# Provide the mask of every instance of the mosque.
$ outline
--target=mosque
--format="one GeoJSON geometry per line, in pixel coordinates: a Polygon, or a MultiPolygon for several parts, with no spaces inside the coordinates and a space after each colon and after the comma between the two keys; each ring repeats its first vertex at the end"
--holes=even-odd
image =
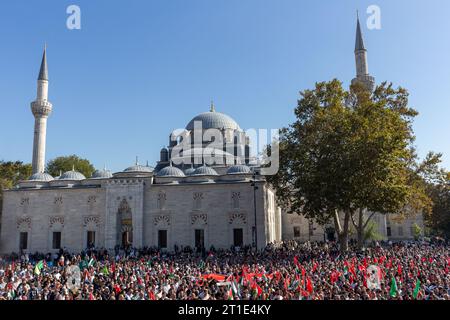
{"type": "MultiPolygon", "coordinates": [[[[13,189],[4,191],[4,196],[0,235],[0,253],[17,252],[21,250],[28,252],[52,252],[64,247],[76,253],[90,246],[112,250],[117,246],[156,247],[171,250],[176,246],[228,248],[235,246],[255,245],[260,249],[268,244],[287,239],[308,240],[333,240],[335,233],[332,225],[323,227],[301,216],[284,213],[277,205],[275,192],[260,171],[258,160],[251,156],[250,139],[233,118],[216,110],[212,103],[209,112],[201,113],[188,122],[180,136],[171,134],[168,146],[160,151],[160,159],[154,167],[137,163],[120,172],[113,173],[105,169],[95,171],[91,177],[86,177],[74,169],[54,178],[45,172],[46,126],[53,107],[48,98],[49,82],[46,53],[44,49],[37,85],[37,97],[30,107],[35,118],[32,169],[32,175],[28,180],[22,181],[13,189]],[[212,130],[214,139],[205,134],[212,130]],[[190,148],[185,148],[185,142],[189,142],[190,148]],[[199,132],[200,140],[195,138],[199,132]]],[[[376,215],[374,219],[384,239],[411,239],[413,235],[413,223],[423,227],[422,216],[398,223],[383,215],[376,215]]],[[[367,54],[358,20],[355,52],[357,76],[353,81],[360,81],[370,90],[374,89],[375,79],[368,73],[367,54]]]]}

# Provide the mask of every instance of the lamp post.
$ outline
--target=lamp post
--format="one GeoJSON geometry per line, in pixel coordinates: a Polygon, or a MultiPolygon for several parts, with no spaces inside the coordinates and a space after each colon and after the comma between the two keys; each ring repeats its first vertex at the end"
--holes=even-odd
{"type": "Polygon", "coordinates": [[[254,195],[254,243],[256,250],[257,248],[258,243],[257,232],[257,220],[256,201],[256,191],[258,188],[258,186],[256,184],[256,178],[257,172],[254,171],[252,176],[251,185],[253,187],[254,195]]]}

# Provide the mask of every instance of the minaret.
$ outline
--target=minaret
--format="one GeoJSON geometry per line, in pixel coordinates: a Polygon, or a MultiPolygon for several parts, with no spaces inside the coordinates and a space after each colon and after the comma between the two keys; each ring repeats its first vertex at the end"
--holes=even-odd
{"type": "Polygon", "coordinates": [[[373,91],[375,86],[375,81],[374,77],[370,76],[369,74],[367,58],[367,51],[365,47],[363,38],[359,18],[359,14],[357,17],[357,23],[356,36],[355,49],[356,73],[356,78],[352,79],[352,84],[359,82],[363,84],[369,91],[373,91]]]}
{"type": "Polygon", "coordinates": [[[52,105],[48,100],[48,74],[46,54],[46,46],[44,49],[37,85],[37,97],[35,101],[31,103],[31,109],[35,118],[33,150],[32,169],[32,174],[44,172],[45,164],[46,135],[47,119],[52,110],[52,105]]]}

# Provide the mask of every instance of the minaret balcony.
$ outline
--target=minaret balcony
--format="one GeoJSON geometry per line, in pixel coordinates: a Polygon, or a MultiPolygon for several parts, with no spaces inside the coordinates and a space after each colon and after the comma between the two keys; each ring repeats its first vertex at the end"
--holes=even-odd
{"type": "Polygon", "coordinates": [[[49,101],[45,100],[38,100],[31,103],[31,109],[34,116],[46,117],[49,116],[52,111],[52,105],[49,101]]]}

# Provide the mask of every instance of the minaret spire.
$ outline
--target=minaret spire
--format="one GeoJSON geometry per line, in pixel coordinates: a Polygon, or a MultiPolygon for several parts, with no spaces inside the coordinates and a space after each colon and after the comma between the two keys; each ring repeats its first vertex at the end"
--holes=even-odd
{"type": "Polygon", "coordinates": [[[48,71],[46,53],[46,43],[44,46],[44,50],[41,65],[38,80],[47,80],[48,82],[48,71]]]}
{"type": "Polygon", "coordinates": [[[46,138],[47,119],[52,111],[52,105],[48,100],[48,72],[46,50],[46,45],[45,45],[37,83],[37,96],[35,101],[31,103],[31,109],[35,118],[33,151],[32,170],[32,174],[44,172],[45,162],[46,138]]]}
{"type": "Polygon", "coordinates": [[[361,28],[359,17],[359,13],[357,10],[357,20],[356,33],[355,48],[354,55],[355,53],[356,71],[356,78],[352,80],[352,84],[358,82],[363,84],[369,91],[373,91],[375,84],[375,79],[369,74],[367,56],[367,51],[365,47],[364,40],[361,28]]]}
{"type": "Polygon", "coordinates": [[[359,13],[357,11],[357,26],[356,35],[355,48],[355,52],[361,50],[366,50],[365,47],[361,29],[359,17],[359,13]]]}

